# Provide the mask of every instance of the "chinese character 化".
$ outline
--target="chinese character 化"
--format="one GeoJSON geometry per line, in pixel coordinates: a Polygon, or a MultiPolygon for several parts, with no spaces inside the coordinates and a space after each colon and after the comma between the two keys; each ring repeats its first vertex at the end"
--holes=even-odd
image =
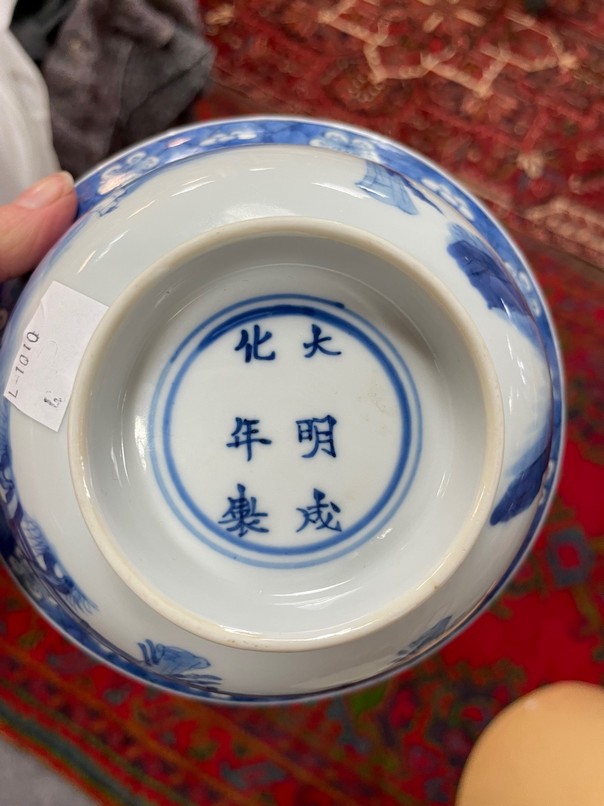
{"type": "Polygon", "coordinates": [[[313,323],[311,341],[303,343],[303,347],[309,351],[303,356],[306,358],[311,358],[319,351],[324,354],[334,356],[341,355],[341,351],[337,350],[328,350],[322,343],[333,340],[331,336],[321,336],[322,331],[320,327],[313,323]]]}
{"type": "Polygon", "coordinates": [[[242,538],[250,531],[261,533],[265,533],[270,530],[260,525],[261,519],[267,517],[267,512],[257,512],[257,501],[255,497],[247,497],[245,485],[237,484],[238,497],[228,497],[229,506],[218,523],[225,526],[226,530],[230,532],[236,533],[238,537],[242,538]]]}
{"type": "Polygon", "coordinates": [[[312,449],[307,453],[303,455],[303,458],[312,458],[317,453],[319,449],[331,456],[336,458],[336,453],[334,441],[333,430],[337,421],[332,415],[327,415],[322,418],[309,418],[296,421],[298,429],[298,439],[299,443],[309,441],[313,443],[312,449]]]}
{"type": "Polygon", "coordinates": [[[318,530],[325,528],[334,531],[341,531],[341,526],[340,521],[335,519],[342,510],[333,502],[325,502],[326,494],[315,488],[313,492],[314,503],[309,506],[304,508],[298,507],[297,509],[303,516],[303,524],[295,531],[300,532],[311,524],[318,530]]]}
{"type": "Polygon", "coordinates": [[[245,363],[250,363],[253,359],[260,360],[274,360],[277,354],[273,351],[264,355],[260,355],[260,346],[272,338],[272,332],[268,330],[261,336],[261,330],[259,325],[255,324],[253,328],[253,335],[250,341],[250,335],[248,329],[242,329],[240,339],[234,351],[244,350],[245,363]]]}
{"type": "Polygon", "coordinates": [[[255,427],[259,424],[259,419],[248,419],[237,417],[235,419],[235,427],[231,435],[234,441],[226,443],[226,447],[237,448],[244,446],[247,452],[247,461],[252,460],[252,451],[254,443],[267,444],[271,444],[273,440],[262,437],[255,436],[260,433],[259,429],[255,427]]]}

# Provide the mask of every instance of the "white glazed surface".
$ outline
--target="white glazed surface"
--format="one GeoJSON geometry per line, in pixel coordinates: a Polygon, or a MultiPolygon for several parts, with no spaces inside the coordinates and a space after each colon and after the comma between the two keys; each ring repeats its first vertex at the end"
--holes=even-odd
{"type": "MultiPolygon", "coordinates": [[[[385,203],[363,188],[367,165],[364,161],[318,149],[266,145],[258,148],[233,149],[179,162],[152,175],[120,200],[117,210],[102,216],[92,212],[80,219],[75,232],[36,274],[13,322],[3,353],[4,380],[20,334],[49,283],[55,279],[110,306],[131,282],[170,251],[221,226],[259,219],[306,218],[321,222],[337,222],[382,240],[431,270],[477,326],[494,364],[503,403],[505,434],[502,472],[495,500],[502,500],[530,446],[541,444],[552,425],[551,387],[548,366],[537,331],[527,315],[518,327],[499,310],[489,308],[482,293],[472,285],[449,250],[452,221],[472,230],[467,218],[425,188],[411,198],[417,213],[409,216],[392,202],[385,203]]],[[[141,599],[116,574],[98,548],[85,523],[70,480],[66,421],[57,435],[12,408],[9,420],[12,467],[20,507],[38,524],[90,605],[84,617],[92,633],[122,653],[127,671],[135,674],[137,661],[145,673],[167,674],[166,686],[215,699],[295,697],[348,686],[408,664],[478,609],[507,572],[521,548],[542,501],[539,494],[518,515],[484,527],[469,553],[446,581],[399,619],[386,621],[352,641],[317,641],[317,650],[300,652],[252,651],[210,641],[171,623],[141,599]],[[160,657],[157,648],[177,650],[201,661],[177,677],[160,657]]],[[[328,622],[323,620],[319,638],[328,636],[328,622]]],[[[358,294],[361,308],[371,299],[358,294]]],[[[405,571],[401,568],[402,587],[406,590],[405,571]]]]}
{"type": "Polygon", "coordinates": [[[445,581],[465,557],[493,507],[503,444],[502,406],[496,376],[483,342],[472,323],[430,274],[386,262],[399,260],[399,253],[345,228],[288,218],[249,226],[236,225],[186,248],[185,255],[144,274],[107,314],[89,347],[71,405],[70,442],[75,487],[93,535],[122,578],[163,613],[162,600],[174,603],[171,618],[200,635],[253,647],[295,649],[318,641],[332,644],[399,618],[445,581]],[[263,313],[271,333],[269,358],[246,361],[235,349],[240,326],[227,331],[191,364],[168,427],[153,413],[161,368],[167,395],[182,362],[169,360],[177,344],[222,309],[239,311],[250,287],[259,301],[248,308],[263,313]],[[184,486],[219,525],[227,498],[242,481],[268,512],[214,535],[181,501],[163,453],[168,431],[184,486]],[[237,412],[252,412],[270,443],[251,443],[249,452],[226,448],[237,412]],[[334,415],[333,435],[320,423],[322,442],[296,441],[295,417],[302,412],[334,415]],[[409,416],[402,417],[390,377],[368,348],[378,344],[399,368],[409,416]],[[301,349],[320,311],[331,351],[301,349]],[[310,521],[300,506],[314,488],[330,492],[310,521]],[[358,338],[333,324],[343,316],[359,329],[358,338]],[[372,506],[376,513],[362,527],[354,528],[372,506]],[[406,445],[407,458],[399,470],[400,445],[406,445]],[[390,485],[391,492],[378,508],[373,505],[390,485]],[[301,315],[287,314],[291,304],[301,315]]]}

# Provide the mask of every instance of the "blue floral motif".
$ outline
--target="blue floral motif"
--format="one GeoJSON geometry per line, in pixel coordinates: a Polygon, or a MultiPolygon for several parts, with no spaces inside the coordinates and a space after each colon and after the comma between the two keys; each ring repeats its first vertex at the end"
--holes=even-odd
{"type": "Polygon", "coordinates": [[[396,663],[410,659],[424,649],[435,645],[438,639],[443,638],[452,620],[452,616],[448,615],[440,620],[434,625],[409,644],[406,648],[398,652],[395,661],[396,663]]]}
{"type": "Polygon", "coordinates": [[[410,196],[401,177],[377,163],[367,162],[365,176],[355,184],[363,190],[369,195],[381,202],[389,204],[410,215],[416,215],[418,211],[410,196]]]}
{"type": "Polygon", "coordinates": [[[142,654],[144,664],[163,677],[192,684],[196,687],[205,687],[216,688],[217,684],[221,682],[221,678],[213,674],[200,674],[200,670],[209,668],[212,664],[205,658],[197,655],[187,650],[154,642],[149,639],[138,644],[142,654]]]}

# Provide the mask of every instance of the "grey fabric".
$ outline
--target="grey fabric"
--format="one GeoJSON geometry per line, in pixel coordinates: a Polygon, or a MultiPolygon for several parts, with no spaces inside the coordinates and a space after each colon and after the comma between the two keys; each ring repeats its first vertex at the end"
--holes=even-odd
{"type": "Polygon", "coordinates": [[[40,67],[49,49],[54,42],[60,28],[72,8],[74,0],[38,0],[34,3],[30,0],[20,0],[16,4],[11,27],[12,32],[33,61],[40,67]]]}
{"type": "Polygon", "coordinates": [[[62,167],[78,176],[112,153],[139,140],[160,132],[173,125],[201,93],[208,80],[213,60],[213,50],[201,33],[197,0],[77,0],[71,14],[65,22],[43,65],[43,73],[49,89],[54,144],[62,167]]]}

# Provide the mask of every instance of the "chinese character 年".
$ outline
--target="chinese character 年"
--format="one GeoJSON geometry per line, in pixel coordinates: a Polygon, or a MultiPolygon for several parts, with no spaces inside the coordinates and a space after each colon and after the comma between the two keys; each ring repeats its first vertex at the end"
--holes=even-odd
{"type": "Polygon", "coordinates": [[[247,461],[252,460],[252,449],[254,443],[267,444],[271,444],[272,440],[267,438],[255,436],[261,432],[256,427],[259,423],[259,419],[248,419],[237,417],[235,419],[235,428],[231,434],[233,441],[225,444],[227,447],[234,448],[245,447],[247,454],[247,461]]]}

